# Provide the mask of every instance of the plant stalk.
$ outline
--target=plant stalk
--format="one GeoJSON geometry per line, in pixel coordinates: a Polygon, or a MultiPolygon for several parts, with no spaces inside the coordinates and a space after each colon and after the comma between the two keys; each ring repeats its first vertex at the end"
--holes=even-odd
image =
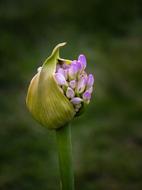
{"type": "Polygon", "coordinates": [[[74,190],[74,177],[73,170],[72,155],[72,151],[71,134],[71,128],[69,124],[64,125],[66,126],[61,127],[61,128],[56,130],[57,144],[59,160],[60,175],[61,185],[61,190],[74,190]]]}

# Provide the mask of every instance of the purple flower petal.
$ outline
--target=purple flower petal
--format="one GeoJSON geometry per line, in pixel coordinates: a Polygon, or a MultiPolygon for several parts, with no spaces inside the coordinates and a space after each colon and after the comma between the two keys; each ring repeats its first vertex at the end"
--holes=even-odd
{"type": "Polygon", "coordinates": [[[82,65],[80,61],[76,61],[76,64],[79,72],[80,71],[82,70],[82,65]]]}
{"type": "Polygon", "coordinates": [[[86,78],[85,77],[81,77],[78,82],[77,87],[77,93],[81,93],[85,90],[86,84],[86,78]]]}
{"type": "Polygon", "coordinates": [[[87,91],[83,94],[83,100],[90,100],[91,98],[91,93],[87,91]]]}
{"type": "Polygon", "coordinates": [[[83,94],[82,98],[83,97],[84,102],[88,104],[90,101],[91,97],[91,93],[87,91],[83,94]]]}
{"type": "Polygon", "coordinates": [[[60,73],[55,73],[54,77],[55,75],[55,79],[57,83],[57,84],[62,85],[67,85],[67,83],[64,76],[60,73]]]}
{"type": "Polygon", "coordinates": [[[89,74],[87,82],[87,88],[89,88],[93,86],[94,82],[94,78],[92,74],[89,74]]]}
{"type": "Polygon", "coordinates": [[[64,69],[63,68],[59,68],[57,72],[58,73],[62,74],[64,77],[64,69]]]}
{"type": "Polygon", "coordinates": [[[75,92],[71,89],[73,88],[68,87],[66,92],[66,96],[69,98],[73,98],[75,96],[75,92]]]}
{"type": "Polygon", "coordinates": [[[75,105],[80,104],[83,100],[82,99],[78,97],[75,97],[71,99],[71,102],[75,105]]]}
{"type": "Polygon", "coordinates": [[[67,69],[64,70],[63,68],[59,68],[57,72],[58,73],[62,74],[65,78],[67,81],[68,75],[67,69]]]}
{"type": "Polygon", "coordinates": [[[80,56],[79,54],[78,60],[82,65],[83,69],[85,69],[87,64],[86,59],[86,58],[82,53],[80,56]]]}
{"type": "Polygon", "coordinates": [[[69,70],[68,69],[69,76],[71,79],[75,79],[76,75],[78,71],[78,68],[77,61],[74,60],[71,64],[69,70]]]}
{"type": "Polygon", "coordinates": [[[75,80],[71,80],[69,83],[70,86],[73,90],[76,86],[76,81],[75,80]]]}
{"type": "Polygon", "coordinates": [[[80,62],[76,61],[78,60],[73,60],[75,61],[72,61],[71,66],[74,66],[76,68],[77,72],[81,69],[81,66],[80,62]]]}

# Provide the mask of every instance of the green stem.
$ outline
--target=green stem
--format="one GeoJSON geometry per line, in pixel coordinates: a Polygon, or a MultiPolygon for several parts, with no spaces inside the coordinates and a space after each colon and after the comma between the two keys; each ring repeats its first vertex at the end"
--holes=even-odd
{"type": "Polygon", "coordinates": [[[64,190],[74,190],[74,180],[72,158],[72,152],[71,135],[71,129],[69,124],[66,125],[57,130],[56,131],[57,143],[59,159],[60,173],[61,185],[61,189],[64,190]]]}

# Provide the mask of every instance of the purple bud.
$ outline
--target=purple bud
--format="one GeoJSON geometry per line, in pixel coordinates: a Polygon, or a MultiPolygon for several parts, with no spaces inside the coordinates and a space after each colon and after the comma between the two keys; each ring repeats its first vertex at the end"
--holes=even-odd
{"type": "Polygon", "coordinates": [[[62,74],[64,77],[64,69],[63,68],[59,68],[57,72],[58,73],[62,74]]]}
{"type": "Polygon", "coordinates": [[[62,74],[65,78],[67,80],[68,75],[67,72],[67,68],[65,71],[63,68],[59,68],[57,72],[58,73],[62,74]]]}
{"type": "Polygon", "coordinates": [[[69,69],[69,76],[71,79],[75,79],[77,74],[81,71],[82,68],[81,63],[75,60],[73,61],[72,62],[69,69]]]}
{"type": "Polygon", "coordinates": [[[83,94],[82,98],[83,97],[84,102],[89,103],[89,102],[91,98],[91,93],[87,91],[83,94]]]}
{"type": "Polygon", "coordinates": [[[71,80],[69,83],[70,86],[73,90],[76,86],[76,81],[75,80],[71,80]]]}
{"type": "Polygon", "coordinates": [[[68,73],[69,73],[69,77],[72,79],[74,79],[75,78],[78,71],[78,67],[76,63],[76,61],[73,61],[70,66],[68,73]]]}
{"type": "Polygon", "coordinates": [[[87,88],[89,88],[93,86],[94,82],[94,78],[92,74],[89,74],[87,82],[87,88]]]}
{"type": "Polygon", "coordinates": [[[77,87],[77,93],[81,93],[85,90],[86,84],[86,78],[85,77],[81,77],[78,82],[77,87]]]}
{"type": "Polygon", "coordinates": [[[82,66],[80,61],[76,61],[76,64],[79,72],[80,71],[82,70],[82,66]]]}
{"type": "Polygon", "coordinates": [[[66,92],[66,96],[69,98],[73,98],[75,94],[73,90],[71,89],[73,88],[68,87],[66,92]]]}
{"type": "Polygon", "coordinates": [[[83,71],[85,69],[87,64],[86,59],[86,58],[82,53],[80,56],[79,54],[78,60],[81,64],[83,68],[83,71]]]}
{"type": "Polygon", "coordinates": [[[64,76],[60,73],[55,73],[54,77],[55,75],[55,79],[57,83],[57,84],[62,85],[67,85],[67,83],[64,76]]]}
{"type": "Polygon", "coordinates": [[[75,97],[71,99],[71,102],[75,105],[80,104],[83,100],[82,99],[78,97],[75,97]]]}

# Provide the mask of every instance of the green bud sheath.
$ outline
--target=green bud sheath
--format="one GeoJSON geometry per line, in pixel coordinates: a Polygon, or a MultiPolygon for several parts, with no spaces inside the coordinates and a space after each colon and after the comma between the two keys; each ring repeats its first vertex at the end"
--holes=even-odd
{"type": "Polygon", "coordinates": [[[37,121],[44,126],[50,129],[55,129],[59,128],[63,126],[67,123],[74,117],[75,113],[74,108],[72,104],[61,91],[53,76],[55,72],[57,63],[59,58],[59,51],[60,47],[64,46],[66,43],[59,43],[54,49],[52,53],[46,60],[43,64],[41,71],[38,72],[33,78],[29,86],[26,101],[27,106],[29,110],[37,121]]]}

